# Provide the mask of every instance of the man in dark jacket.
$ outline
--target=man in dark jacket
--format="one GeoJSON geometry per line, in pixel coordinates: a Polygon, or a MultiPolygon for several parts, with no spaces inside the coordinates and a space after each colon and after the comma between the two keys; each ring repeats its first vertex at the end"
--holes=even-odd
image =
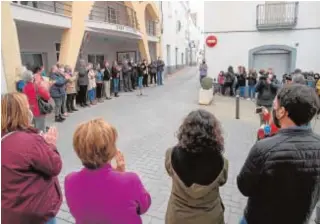
{"type": "Polygon", "coordinates": [[[163,85],[163,81],[162,72],[163,74],[165,63],[164,65],[163,59],[162,61],[160,57],[159,56],[157,62],[156,60],[157,70],[157,75],[156,79],[157,81],[157,85],[163,85]]]}
{"type": "Polygon", "coordinates": [[[229,66],[228,68],[228,72],[225,73],[225,77],[224,88],[222,89],[226,90],[227,88],[231,89],[229,90],[230,92],[230,96],[233,96],[234,95],[233,84],[235,80],[235,76],[234,71],[232,66],[229,66]]]}
{"type": "MultiPolygon", "coordinates": [[[[266,74],[260,76],[259,80],[256,86],[256,92],[258,93],[257,100],[257,106],[261,106],[265,107],[269,111],[271,110],[273,101],[275,97],[280,86],[277,81],[277,79],[271,74],[264,75],[266,74]]],[[[262,118],[262,116],[260,116],[260,126],[264,122],[262,118]]]]}
{"type": "Polygon", "coordinates": [[[244,214],[244,223],[253,224],[281,224],[285,223],[292,224],[300,224],[307,223],[320,197],[320,136],[314,133],[309,125],[311,120],[316,114],[320,107],[320,102],[313,89],[305,85],[297,84],[291,84],[283,87],[279,92],[274,101],[272,114],[275,125],[280,128],[279,132],[274,136],[257,142],[252,148],[237,178],[237,184],[240,191],[243,195],[248,197],[248,201],[244,214]]]}
{"type": "Polygon", "coordinates": [[[129,61],[129,65],[132,69],[131,76],[131,86],[133,90],[135,90],[137,85],[137,66],[135,62],[134,62],[132,58],[130,62],[129,61]]]}
{"type": "Polygon", "coordinates": [[[82,58],[80,61],[80,66],[78,74],[79,95],[79,99],[81,107],[85,107],[88,106],[87,101],[87,88],[89,83],[88,72],[86,67],[86,63],[82,58]]]}
{"type": "Polygon", "coordinates": [[[126,59],[123,64],[122,73],[123,71],[123,77],[124,91],[126,92],[131,91],[129,92],[134,91],[130,88],[132,87],[131,80],[132,67],[128,62],[126,59]]]}

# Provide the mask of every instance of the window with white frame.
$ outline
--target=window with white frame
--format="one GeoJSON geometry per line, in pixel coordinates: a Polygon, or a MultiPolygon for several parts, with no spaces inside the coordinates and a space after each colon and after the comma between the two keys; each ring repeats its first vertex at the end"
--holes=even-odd
{"type": "Polygon", "coordinates": [[[115,8],[114,8],[110,6],[108,6],[108,22],[111,23],[117,24],[119,23],[118,20],[118,13],[115,8]]]}

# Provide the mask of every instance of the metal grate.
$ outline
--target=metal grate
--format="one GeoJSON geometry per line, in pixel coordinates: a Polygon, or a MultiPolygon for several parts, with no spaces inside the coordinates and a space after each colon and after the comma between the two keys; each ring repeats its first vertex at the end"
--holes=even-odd
{"type": "Polygon", "coordinates": [[[138,29],[138,25],[137,21],[136,12],[131,8],[119,2],[99,2],[103,4],[101,5],[93,5],[89,16],[89,20],[105,22],[109,23],[122,25],[131,27],[137,29],[138,29]]]}
{"type": "Polygon", "coordinates": [[[276,3],[273,2],[269,3],[257,5],[256,18],[256,25],[258,29],[272,29],[291,28],[295,27],[297,23],[298,15],[298,2],[280,2],[276,3]]]}
{"type": "Polygon", "coordinates": [[[52,12],[55,13],[63,15],[71,16],[72,10],[72,2],[53,1],[13,1],[13,3],[31,7],[34,8],[52,12]]]}

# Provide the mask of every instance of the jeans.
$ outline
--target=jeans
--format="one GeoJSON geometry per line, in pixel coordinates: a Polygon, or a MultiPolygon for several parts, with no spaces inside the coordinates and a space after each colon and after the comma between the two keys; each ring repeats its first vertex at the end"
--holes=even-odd
{"type": "Polygon", "coordinates": [[[55,110],[54,108],[55,113],[55,117],[57,117],[61,116],[61,109],[62,101],[62,97],[57,97],[53,98],[55,105],[55,110]]]}
{"type": "Polygon", "coordinates": [[[239,86],[239,91],[240,97],[245,97],[245,93],[246,87],[244,86],[239,86]]]}
{"type": "Polygon", "coordinates": [[[119,89],[119,78],[114,78],[113,81],[113,91],[114,93],[118,93],[119,89]]]}
{"type": "Polygon", "coordinates": [[[163,85],[162,75],[162,71],[157,71],[157,85],[163,85]]]}
{"type": "Polygon", "coordinates": [[[95,91],[93,87],[92,89],[88,90],[88,97],[90,102],[93,102],[95,98],[95,91]]]}
{"type": "Polygon", "coordinates": [[[255,86],[249,86],[248,89],[248,96],[250,99],[254,99],[255,97],[255,86]]]}
{"type": "Polygon", "coordinates": [[[48,224],[56,224],[56,218],[55,217],[51,219],[47,222],[45,223],[48,224]]]}
{"type": "Polygon", "coordinates": [[[44,132],[46,132],[46,124],[45,126],[46,117],[44,116],[38,116],[40,117],[35,117],[34,116],[33,121],[35,128],[36,128],[44,132]]]}
{"type": "Polygon", "coordinates": [[[131,85],[132,87],[131,82],[131,74],[125,74],[124,76],[123,74],[123,79],[124,83],[123,81],[124,87],[124,91],[130,91],[131,89],[131,85]]]}
{"type": "Polygon", "coordinates": [[[67,113],[66,112],[66,94],[62,96],[61,110],[61,114],[67,113]]]}
{"type": "Polygon", "coordinates": [[[242,217],[242,219],[241,219],[239,224],[247,224],[247,222],[245,218],[246,217],[242,217]]]}
{"type": "Polygon", "coordinates": [[[139,77],[138,78],[138,87],[141,89],[143,86],[143,77],[141,76],[139,77]]]}

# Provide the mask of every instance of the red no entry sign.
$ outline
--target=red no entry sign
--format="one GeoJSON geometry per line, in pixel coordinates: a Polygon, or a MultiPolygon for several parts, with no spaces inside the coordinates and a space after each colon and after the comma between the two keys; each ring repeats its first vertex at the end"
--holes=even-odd
{"type": "Polygon", "coordinates": [[[206,43],[208,47],[212,47],[216,46],[217,42],[217,37],[213,35],[211,35],[206,38],[206,43]]]}

